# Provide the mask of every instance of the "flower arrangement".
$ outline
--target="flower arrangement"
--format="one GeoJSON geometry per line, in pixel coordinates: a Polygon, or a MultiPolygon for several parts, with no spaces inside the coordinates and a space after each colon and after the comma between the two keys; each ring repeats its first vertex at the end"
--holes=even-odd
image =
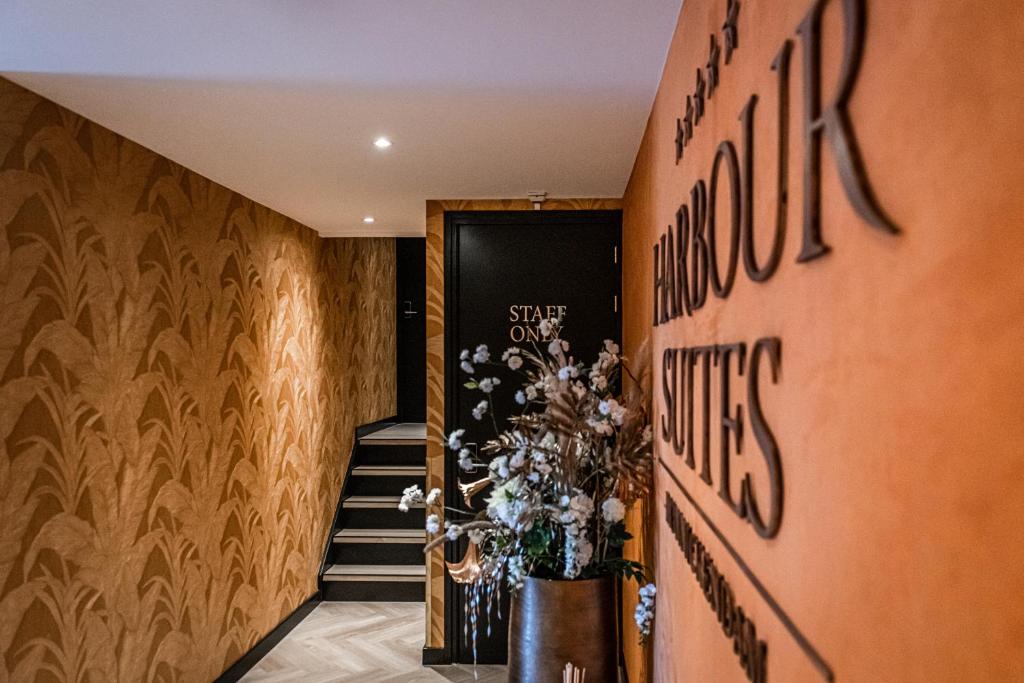
{"type": "MultiPolygon", "coordinates": [[[[485,509],[474,514],[448,507],[452,520],[442,521],[441,492],[435,488],[426,496],[415,486],[404,491],[400,510],[423,501],[431,511],[426,520],[427,532],[437,535],[425,550],[466,535],[470,543],[463,562],[448,565],[453,579],[467,586],[467,609],[475,652],[480,607],[485,604],[487,615],[504,586],[513,592],[522,587],[525,576],[567,580],[614,575],[645,582],[645,567],[622,557],[621,548],[630,537],[624,522],[628,506],[650,490],[652,474],[652,432],[640,383],[623,363],[617,343],[606,339],[596,361],[590,367],[570,356],[570,343],[561,338],[558,319],[541,321],[540,331],[546,340],[546,349],[509,347],[501,356],[501,364],[522,378],[522,385],[513,396],[520,409],[501,430],[494,417],[493,392],[502,380],[485,374],[484,369],[497,366],[485,345],[461,352],[461,369],[470,377],[464,386],[483,395],[471,414],[478,421],[490,414],[496,436],[485,444],[480,453],[488,457],[486,478],[460,486],[468,508],[472,497],[492,485],[485,509]],[[621,395],[615,391],[623,382],[623,372],[632,380],[629,393],[621,395]]],[[[483,462],[463,444],[464,428],[450,433],[446,444],[466,471],[483,462]]],[[[650,632],[655,588],[650,584],[643,589],[635,618],[643,638],[650,632]]]]}

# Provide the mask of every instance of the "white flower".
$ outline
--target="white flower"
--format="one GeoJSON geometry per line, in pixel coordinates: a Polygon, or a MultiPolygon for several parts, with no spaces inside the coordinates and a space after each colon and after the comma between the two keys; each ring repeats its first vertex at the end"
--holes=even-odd
{"type": "Polygon", "coordinates": [[[546,338],[552,333],[553,329],[553,319],[545,319],[540,322],[538,326],[539,331],[542,336],[546,338]]]}
{"type": "Polygon", "coordinates": [[[509,470],[520,470],[526,463],[525,451],[521,449],[511,456],[508,462],[509,470]]]}
{"type": "Polygon", "coordinates": [[[479,546],[484,542],[486,535],[484,531],[479,529],[472,529],[467,532],[467,535],[471,543],[479,546]]]}
{"type": "Polygon", "coordinates": [[[398,509],[403,512],[408,512],[411,506],[424,501],[423,491],[417,485],[413,485],[404,489],[402,497],[398,506],[398,509]]]}
{"type": "Polygon", "coordinates": [[[592,371],[595,373],[600,373],[613,367],[618,360],[616,356],[605,351],[601,351],[598,356],[598,361],[592,365],[592,371]]]}
{"type": "Polygon", "coordinates": [[[481,391],[485,393],[491,393],[495,387],[501,383],[500,379],[495,377],[490,378],[485,378],[480,380],[478,386],[481,391]]]}
{"type": "Polygon", "coordinates": [[[591,376],[591,387],[596,391],[603,391],[607,388],[608,384],[607,378],[602,374],[595,374],[591,376]]]}
{"type": "Polygon", "coordinates": [[[586,534],[580,534],[578,529],[567,529],[566,532],[564,576],[569,579],[576,578],[585,567],[589,564],[593,554],[593,546],[586,534]]]}
{"type": "Polygon", "coordinates": [[[448,438],[448,448],[456,451],[462,448],[461,439],[465,433],[465,429],[458,429],[451,433],[448,438]]]}
{"type": "Polygon", "coordinates": [[[575,513],[581,525],[590,518],[594,511],[594,505],[593,500],[585,493],[580,491],[570,499],[569,508],[575,513]]]}
{"type": "Polygon", "coordinates": [[[489,471],[493,474],[492,479],[499,479],[503,480],[508,478],[510,473],[507,456],[497,456],[489,463],[489,471]]]}
{"type": "Polygon", "coordinates": [[[585,493],[575,488],[575,494],[571,497],[563,495],[560,500],[563,510],[558,519],[565,525],[584,527],[593,514],[594,510],[594,504],[592,499],[585,493]]]}
{"type": "Polygon", "coordinates": [[[454,524],[450,524],[446,523],[447,530],[446,531],[446,537],[450,540],[454,541],[462,534],[462,530],[461,526],[454,524]]]}
{"type": "Polygon", "coordinates": [[[517,370],[522,367],[523,363],[523,359],[518,355],[514,355],[509,358],[507,362],[508,366],[511,370],[517,370]]]}
{"type": "Polygon", "coordinates": [[[617,523],[623,520],[625,515],[626,509],[624,504],[617,497],[610,497],[603,502],[601,508],[602,515],[605,521],[611,524],[617,523]]]}
{"type": "Polygon", "coordinates": [[[495,486],[487,500],[487,514],[490,519],[518,532],[527,531],[532,528],[533,520],[531,513],[537,506],[529,492],[523,485],[519,476],[495,486]]]}
{"type": "Polygon", "coordinates": [[[515,398],[517,404],[521,405],[525,405],[527,401],[526,395],[523,390],[516,391],[515,398]]]}
{"type": "MultiPolygon", "coordinates": [[[[545,453],[541,451],[534,451],[532,455],[532,464],[534,472],[538,474],[537,480],[539,480],[539,476],[550,474],[553,470],[552,466],[547,461],[547,457],[545,453]]],[[[567,501],[563,505],[568,506],[568,498],[564,497],[567,501]]]]}
{"type": "Polygon", "coordinates": [[[560,340],[556,338],[556,339],[551,340],[547,348],[548,353],[553,356],[557,356],[561,351],[561,347],[560,340]]]}
{"type": "Polygon", "coordinates": [[[486,344],[482,344],[477,347],[475,352],[472,357],[473,362],[479,364],[488,362],[490,358],[490,354],[486,344]]]}
{"type": "Polygon", "coordinates": [[[488,408],[488,402],[482,399],[472,411],[472,415],[477,421],[481,420],[486,413],[488,408]]]}
{"type": "Polygon", "coordinates": [[[459,459],[458,463],[461,469],[465,471],[470,471],[474,469],[474,464],[472,458],[471,451],[466,448],[461,448],[458,453],[459,459]]]}
{"type": "Polygon", "coordinates": [[[578,368],[574,365],[571,365],[560,368],[558,372],[558,376],[559,380],[565,381],[571,378],[574,378],[578,376],[579,372],[578,368]]]}
{"type": "Polygon", "coordinates": [[[475,374],[475,368],[467,361],[463,361],[460,363],[460,367],[466,374],[475,374]]]}
{"type": "Polygon", "coordinates": [[[504,351],[501,358],[503,362],[507,361],[513,356],[521,354],[521,349],[518,347],[510,347],[504,351]]]}
{"type": "Polygon", "coordinates": [[[610,339],[606,339],[604,342],[604,347],[606,351],[610,354],[617,354],[621,351],[619,345],[610,339]]]}
{"type": "Polygon", "coordinates": [[[461,361],[465,361],[469,360],[470,357],[470,353],[468,349],[463,349],[460,354],[460,359],[461,361]]]}
{"type": "Polygon", "coordinates": [[[606,436],[610,436],[614,434],[614,429],[611,424],[605,421],[588,418],[587,423],[596,433],[606,436]]]}
{"type": "Polygon", "coordinates": [[[538,395],[537,386],[531,385],[526,387],[525,391],[527,399],[532,401],[536,399],[538,395]]]}
{"type": "Polygon", "coordinates": [[[507,564],[507,581],[510,588],[515,589],[520,589],[523,587],[526,574],[525,566],[523,558],[518,555],[513,555],[509,557],[507,564]]]}
{"type": "Polygon", "coordinates": [[[431,489],[427,495],[425,500],[427,505],[433,505],[437,503],[440,498],[442,492],[440,488],[435,488],[431,489]]]}
{"type": "Polygon", "coordinates": [[[425,526],[426,530],[431,534],[437,534],[440,530],[440,522],[439,518],[437,514],[431,514],[427,517],[425,526]]]}
{"type": "Polygon", "coordinates": [[[634,614],[634,620],[643,639],[650,635],[655,609],[655,597],[657,592],[655,584],[649,583],[639,589],[640,602],[637,605],[634,614]]]}
{"type": "Polygon", "coordinates": [[[616,425],[621,426],[624,420],[626,409],[612,398],[599,402],[598,409],[601,415],[609,416],[616,425]]]}

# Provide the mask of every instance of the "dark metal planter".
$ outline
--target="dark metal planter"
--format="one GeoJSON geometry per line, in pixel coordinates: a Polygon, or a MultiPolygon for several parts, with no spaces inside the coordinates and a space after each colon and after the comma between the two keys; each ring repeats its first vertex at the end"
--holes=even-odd
{"type": "Polygon", "coordinates": [[[509,683],[560,683],[567,662],[586,670],[586,683],[614,683],[617,679],[616,616],[615,584],[612,576],[593,579],[569,581],[527,578],[524,586],[512,601],[509,634],[509,683]]]}

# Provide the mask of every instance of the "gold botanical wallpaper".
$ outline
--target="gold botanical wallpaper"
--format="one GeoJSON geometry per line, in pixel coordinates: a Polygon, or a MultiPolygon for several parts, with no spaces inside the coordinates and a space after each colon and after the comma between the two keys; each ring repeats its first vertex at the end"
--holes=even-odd
{"type": "Polygon", "coordinates": [[[0,82],[0,451],[0,681],[211,681],[315,591],[317,570],[338,495],[355,425],[394,414],[394,245],[386,239],[323,240],[314,232],[7,81],[0,82]]]}
{"type": "MultiPolygon", "coordinates": [[[[444,460],[446,456],[444,430],[444,226],[445,211],[508,211],[533,210],[532,203],[526,199],[499,199],[495,200],[427,200],[426,205],[426,272],[427,288],[426,297],[427,315],[426,324],[427,346],[427,487],[444,488],[444,460]]],[[[430,555],[427,568],[428,576],[426,591],[426,646],[436,648],[444,647],[444,580],[445,568],[442,548],[437,548],[430,555]]],[[[619,209],[623,206],[619,199],[550,199],[542,204],[542,210],[580,210],[619,209]]]]}

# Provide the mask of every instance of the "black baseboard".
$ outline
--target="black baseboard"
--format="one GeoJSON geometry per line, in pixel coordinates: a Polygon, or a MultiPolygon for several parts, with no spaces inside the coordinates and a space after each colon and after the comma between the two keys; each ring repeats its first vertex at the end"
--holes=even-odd
{"type": "Polygon", "coordinates": [[[428,647],[424,646],[422,652],[422,664],[425,666],[442,665],[446,665],[451,663],[444,647],[428,647]]]}
{"type": "Polygon", "coordinates": [[[216,679],[215,683],[234,683],[238,681],[248,672],[277,644],[307,616],[320,602],[320,595],[319,590],[297,608],[277,626],[216,679]]]}

